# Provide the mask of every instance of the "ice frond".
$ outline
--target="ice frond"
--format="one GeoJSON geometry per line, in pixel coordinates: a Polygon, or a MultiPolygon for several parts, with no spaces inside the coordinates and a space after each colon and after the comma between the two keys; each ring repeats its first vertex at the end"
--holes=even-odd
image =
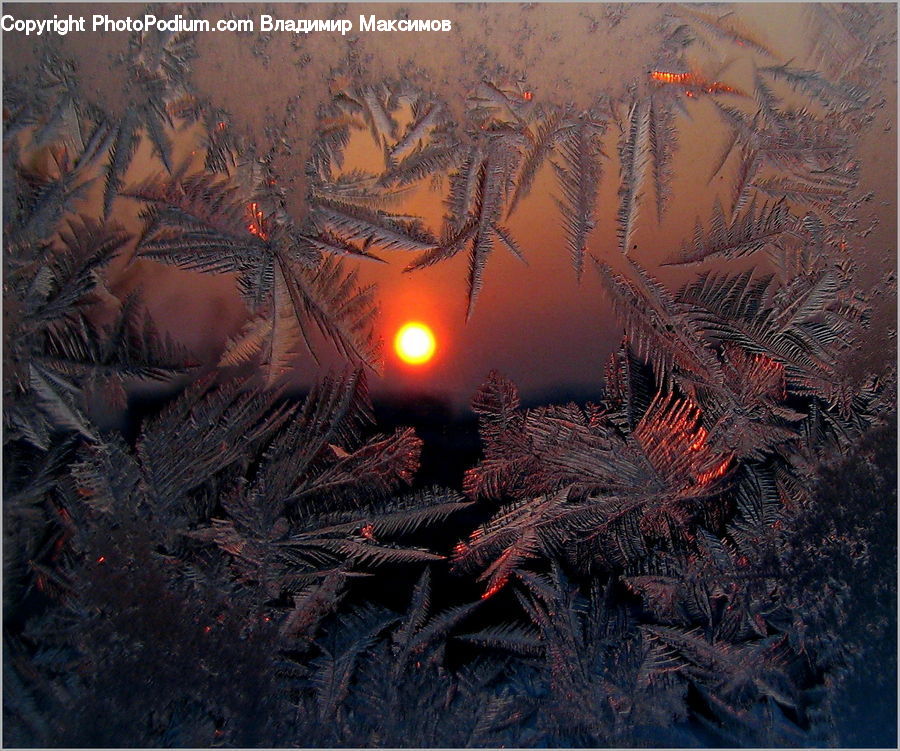
{"type": "MultiPolygon", "coordinates": [[[[282,374],[302,343],[315,356],[309,330],[311,325],[325,336],[344,357],[373,366],[377,360],[377,346],[371,330],[375,309],[372,288],[357,288],[355,271],[346,274],[340,260],[319,254],[322,249],[332,250],[323,239],[305,235],[275,213],[267,214],[256,202],[244,203],[236,186],[204,175],[165,180],[154,179],[127,194],[151,204],[145,212],[145,230],[138,245],[139,255],[207,273],[237,272],[239,284],[253,311],[265,313],[267,321],[253,326],[249,333],[232,344],[238,347],[235,357],[226,353],[226,359],[241,359],[260,351],[272,382],[282,374]]],[[[345,229],[348,223],[366,222],[324,207],[320,211],[335,221],[336,229],[345,229]]],[[[385,229],[392,239],[385,242],[410,242],[409,238],[385,229]]]]}
{"type": "Polygon", "coordinates": [[[457,640],[484,648],[503,650],[525,656],[541,656],[543,649],[539,633],[532,626],[523,626],[516,622],[509,622],[475,632],[456,635],[457,640]]]}
{"type": "Polygon", "coordinates": [[[359,526],[359,518],[345,524],[339,523],[331,528],[336,531],[365,533],[366,538],[378,539],[387,538],[391,539],[413,536],[422,531],[434,528],[450,519],[452,515],[471,507],[472,503],[454,491],[436,487],[428,490],[419,491],[399,498],[393,497],[385,501],[373,503],[370,509],[362,519],[362,526],[359,526]]]}
{"type": "Polygon", "coordinates": [[[829,81],[820,73],[814,70],[794,68],[786,64],[763,67],[759,71],[767,74],[775,80],[784,80],[795,90],[799,90],[817,99],[826,107],[840,111],[864,107],[870,96],[864,88],[844,83],[833,83],[829,81]]]}
{"type": "Polygon", "coordinates": [[[337,208],[361,209],[373,212],[381,211],[400,202],[407,196],[409,189],[404,187],[387,189],[379,185],[377,176],[367,174],[361,171],[352,171],[341,174],[336,180],[328,182],[317,181],[312,184],[310,190],[310,200],[314,203],[321,203],[337,208]]]}
{"type": "Polygon", "coordinates": [[[456,141],[447,143],[431,145],[417,149],[388,169],[380,179],[382,184],[406,187],[430,175],[440,174],[457,166],[461,157],[460,146],[456,141]]]}
{"type": "Polygon", "coordinates": [[[727,222],[720,204],[715,204],[709,230],[705,235],[697,230],[692,245],[683,243],[680,258],[669,262],[678,265],[701,263],[710,258],[737,258],[757,252],[770,246],[778,247],[781,238],[796,236],[798,222],[784,201],[778,201],[771,208],[764,204],[757,213],[755,202],[751,203],[744,213],[727,222]]]}
{"type": "Polygon", "coordinates": [[[715,383],[721,379],[720,367],[712,352],[705,344],[693,311],[676,300],[670,293],[633,262],[632,265],[638,278],[633,282],[614,272],[607,265],[598,263],[597,268],[617,315],[625,330],[629,342],[638,356],[651,364],[657,377],[663,380],[679,378],[700,383],[715,383]]]}
{"type": "Polygon", "coordinates": [[[738,20],[732,17],[734,13],[728,12],[719,16],[680,5],[673,11],[688,22],[692,22],[715,37],[731,43],[746,47],[770,57],[774,56],[768,46],[751,32],[745,29],[738,20]]]}
{"type": "Polygon", "coordinates": [[[657,211],[657,219],[661,222],[667,206],[667,195],[669,191],[672,177],[672,168],[671,163],[678,146],[678,138],[674,120],[674,114],[671,106],[667,106],[659,98],[651,97],[651,106],[649,128],[650,149],[653,162],[654,185],[657,211]]]}
{"type": "Polygon", "coordinates": [[[596,204],[601,174],[600,158],[602,154],[601,139],[605,130],[605,122],[595,120],[588,112],[584,112],[565,131],[558,148],[560,153],[559,162],[554,162],[554,167],[563,198],[557,200],[557,204],[563,217],[563,221],[568,247],[577,278],[581,279],[588,239],[596,221],[596,204]]]}
{"type": "Polygon", "coordinates": [[[349,241],[362,243],[366,251],[371,247],[387,250],[426,252],[433,249],[436,244],[436,240],[414,222],[394,219],[390,214],[344,205],[334,201],[321,199],[314,207],[313,221],[319,226],[349,241]]]}
{"type": "Polygon", "coordinates": [[[516,188],[510,201],[507,216],[511,215],[517,206],[529,193],[534,180],[544,162],[552,152],[567,128],[571,126],[571,122],[565,119],[565,112],[558,108],[552,108],[542,118],[534,123],[527,132],[528,136],[526,150],[516,182],[516,188]]]}
{"type": "Polygon", "coordinates": [[[632,103],[629,111],[627,127],[623,130],[619,145],[620,169],[621,176],[619,192],[620,205],[617,216],[618,225],[619,248],[626,256],[631,248],[631,238],[633,234],[642,198],[646,169],[652,153],[650,135],[651,101],[648,97],[632,103]]]}

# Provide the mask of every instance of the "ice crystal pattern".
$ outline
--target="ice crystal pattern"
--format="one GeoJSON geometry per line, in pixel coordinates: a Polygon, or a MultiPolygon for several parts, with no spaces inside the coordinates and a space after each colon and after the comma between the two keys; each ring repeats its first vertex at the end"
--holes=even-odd
{"type": "MultiPolygon", "coordinates": [[[[871,119],[864,80],[878,71],[865,37],[878,11],[870,6],[809,6],[814,70],[785,60],[732,13],[665,5],[662,43],[624,98],[599,97],[589,109],[539,99],[521,79],[499,74],[475,84],[456,123],[448,101],[404,83],[369,80],[356,65],[333,88],[307,156],[306,213],[292,217],[266,151],[238,136],[232,116],[192,90],[192,35],[133,35],[128,46],[122,111],[104,112],[81,90],[76,65],[49,53],[32,79],[4,86],[4,743],[33,746],[421,746],[812,745],[835,742],[834,725],[857,664],[878,659],[873,635],[892,630],[878,603],[896,601],[890,493],[896,494],[893,372],[856,378],[848,364],[869,327],[870,307],[847,249],[858,175],[854,140],[871,119]],[[467,317],[472,318],[491,253],[499,247],[527,259],[509,224],[549,164],[567,255],[578,278],[598,277],[623,333],[596,403],[522,407],[515,384],[492,372],[474,398],[483,454],[456,489],[418,486],[422,441],[411,428],[377,431],[366,383],[378,360],[375,290],[358,286],[351,264],[411,253],[410,272],[465,253],[467,317]],[[191,272],[232,275],[247,305],[246,324],[212,363],[203,363],[158,332],[136,292],[118,299],[106,273],[125,258],[169,264],[191,272]],[[697,272],[678,288],[668,288],[633,250],[643,225],[664,218],[677,146],[693,136],[686,115],[705,98],[726,126],[713,174],[728,174],[731,187],[668,261],[697,272]],[[103,427],[98,407],[124,406],[134,384],[175,381],[178,393],[122,431],[103,427]],[[294,362],[331,346],[346,364],[296,399],[277,389],[294,362]],[[699,66],[686,52],[724,46],[753,56],[752,82],[699,66]],[[408,189],[426,181],[443,194],[444,222],[433,228],[402,210],[408,189]],[[343,169],[344,152],[354,132],[367,133],[384,157],[378,173],[343,169]],[[149,145],[155,170],[133,180],[132,159],[141,145],[149,145]],[[174,144],[190,130],[199,158],[176,162],[174,144]],[[598,206],[601,180],[617,179],[617,206],[598,206]],[[602,211],[614,212],[615,239],[595,236],[602,211]],[[787,106],[790,91],[808,101],[787,106]]],[[[627,12],[609,11],[612,26],[627,12]]]]}

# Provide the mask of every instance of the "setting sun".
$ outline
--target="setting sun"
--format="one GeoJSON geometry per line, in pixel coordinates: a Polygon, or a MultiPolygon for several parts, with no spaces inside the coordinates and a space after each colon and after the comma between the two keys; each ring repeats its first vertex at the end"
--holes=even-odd
{"type": "Polygon", "coordinates": [[[417,322],[409,322],[400,328],[395,338],[395,349],[400,359],[409,364],[417,365],[423,364],[431,359],[435,351],[436,345],[435,338],[430,328],[424,324],[417,322]]]}

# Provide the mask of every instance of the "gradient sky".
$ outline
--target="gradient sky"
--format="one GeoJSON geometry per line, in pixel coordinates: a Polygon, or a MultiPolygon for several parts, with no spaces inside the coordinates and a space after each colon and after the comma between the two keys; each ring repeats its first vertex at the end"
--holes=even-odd
{"type": "MultiPolygon", "coordinates": [[[[528,4],[520,5],[348,4],[345,15],[356,23],[361,13],[392,19],[405,10],[411,18],[447,18],[454,23],[450,34],[363,33],[344,38],[334,34],[198,35],[192,80],[198,93],[228,111],[245,138],[264,146],[273,132],[288,142],[275,164],[287,188],[289,209],[299,218],[305,210],[304,167],[319,105],[330,98],[328,81],[350,52],[360,57],[372,81],[402,78],[439,95],[460,121],[467,95],[481,78],[501,71],[524,78],[536,101],[587,107],[601,94],[625,101],[630,83],[645,81],[661,39],[660,26],[669,5],[528,4]]],[[[467,256],[463,253],[452,260],[412,274],[401,273],[412,255],[382,252],[386,265],[360,264],[361,280],[378,284],[382,313],[378,330],[385,342],[385,373],[372,381],[375,394],[425,391],[445,396],[456,406],[466,405],[488,371],[497,368],[519,384],[526,398],[564,389],[598,391],[606,359],[623,335],[590,266],[579,284],[571,267],[554,198],[558,191],[548,163],[508,223],[528,259],[527,267],[498,246],[488,263],[482,292],[472,318],[465,323],[467,256]],[[400,363],[390,349],[396,328],[409,319],[425,320],[436,332],[439,352],[428,366],[413,369],[400,363]]],[[[695,218],[707,221],[717,194],[728,205],[733,158],[718,179],[708,182],[711,164],[727,132],[708,101],[688,102],[689,119],[678,116],[679,144],[668,211],[661,225],[656,220],[652,194],[646,197],[632,256],[671,285],[693,276],[696,270],[659,270],[658,265],[692,235],[695,218]]],[[[873,284],[896,265],[896,12],[886,3],[872,38],[893,40],[883,48],[885,79],[871,82],[873,103],[885,98],[860,140],[861,185],[855,194],[875,193],[862,209],[859,230],[874,229],[849,241],[865,285],[873,284]]],[[[246,314],[231,278],[194,275],[148,261],[123,262],[110,268],[110,288],[118,295],[140,285],[148,307],[161,326],[204,357],[211,357],[239,328],[246,314]]],[[[804,4],[718,5],[775,52],[774,61],[730,44],[690,50],[689,58],[700,72],[752,91],[753,65],[787,62],[806,68],[812,31],[804,4]]],[[[128,33],[83,33],[55,40],[63,54],[75,58],[84,90],[112,112],[121,107],[122,53],[127,49],[128,33]]],[[[590,252],[615,266],[620,264],[615,223],[619,171],[615,124],[607,132],[596,227],[589,244],[590,252]]],[[[200,8],[202,16],[215,19],[226,13],[257,18],[269,6],[282,18],[330,18],[334,5],[231,5],[200,8]]],[[[53,13],[135,15],[141,5],[4,5],[4,11],[20,17],[51,17],[53,13]]],[[[893,344],[885,335],[897,312],[894,297],[881,298],[866,359],[893,358],[893,344]]],[[[3,34],[3,73],[12,74],[34,64],[40,45],[18,34],[3,34]]],[[[421,214],[437,230],[442,213],[441,196],[422,185],[403,207],[404,212],[421,214]]],[[[364,167],[378,158],[370,135],[360,131],[348,147],[347,165],[364,167]]],[[[126,183],[139,180],[157,168],[145,147],[128,172],[126,183]]],[[[308,361],[297,366],[297,383],[310,382],[316,371],[308,361]]],[[[115,217],[136,231],[138,217],[122,206],[115,217]]]]}

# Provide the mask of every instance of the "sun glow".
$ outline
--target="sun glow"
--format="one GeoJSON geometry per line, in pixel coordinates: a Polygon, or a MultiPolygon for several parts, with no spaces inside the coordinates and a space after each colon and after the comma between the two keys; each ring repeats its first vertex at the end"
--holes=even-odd
{"type": "Polygon", "coordinates": [[[436,348],[435,338],[430,328],[424,324],[417,322],[409,322],[400,328],[395,337],[395,349],[400,359],[409,364],[418,365],[428,362],[432,357],[436,348]]]}

